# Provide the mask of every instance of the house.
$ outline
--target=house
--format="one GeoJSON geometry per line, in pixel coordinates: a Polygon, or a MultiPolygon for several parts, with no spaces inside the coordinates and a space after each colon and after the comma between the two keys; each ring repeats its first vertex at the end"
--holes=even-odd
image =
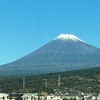
{"type": "Polygon", "coordinates": [[[46,100],[62,100],[60,96],[56,95],[47,95],[46,98],[46,100]]]}
{"type": "Polygon", "coordinates": [[[75,95],[65,95],[67,96],[62,96],[61,99],[63,100],[64,98],[67,99],[74,99],[79,100],[79,97],[75,95]]]}
{"type": "Polygon", "coordinates": [[[7,96],[8,98],[8,94],[4,93],[0,93],[0,100],[8,100],[7,96]]]}
{"type": "Polygon", "coordinates": [[[24,95],[23,93],[22,100],[45,100],[46,96],[41,94],[33,93],[25,93],[24,95]]]}

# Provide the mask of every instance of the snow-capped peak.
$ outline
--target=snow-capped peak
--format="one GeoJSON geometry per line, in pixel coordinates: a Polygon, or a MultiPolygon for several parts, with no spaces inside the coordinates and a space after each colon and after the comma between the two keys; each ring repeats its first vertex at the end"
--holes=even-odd
{"type": "Polygon", "coordinates": [[[60,35],[53,40],[57,40],[59,39],[64,40],[72,40],[76,42],[80,41],[85,42],[74,35],[72,34],[62,34],[60,35]]]}

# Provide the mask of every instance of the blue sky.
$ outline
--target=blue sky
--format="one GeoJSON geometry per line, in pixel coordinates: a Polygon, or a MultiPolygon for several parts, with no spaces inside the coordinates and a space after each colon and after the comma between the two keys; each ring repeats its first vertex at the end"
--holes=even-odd
{"type": "Polygon", "coordinates": [[[75,35],[85,41],[99,48],[100,48],[100,0],[0,0],[0,65],[11,62],[20,58],[32,52],[41,47],[45,44],[49,42],[56,37],[62,33],[70,33],[75,35]]]}

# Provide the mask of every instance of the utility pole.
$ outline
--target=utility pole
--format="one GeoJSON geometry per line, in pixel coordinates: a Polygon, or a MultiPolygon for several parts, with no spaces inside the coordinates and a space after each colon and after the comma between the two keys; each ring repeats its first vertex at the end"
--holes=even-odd
{"type": "Polygon", "coordinates": [[[58,88],[59,88],[61,83],[60,82],[60,75],[58,75],[58,88]]]}
{"type": "Polygon", "coordinates": [[[47,79],[43,79],[45,82],[45,88],[47,88],[47,79]]]}
{"type": "Polygon", "coordinates": [[[23,77],[23,89],[25,89],[25,77],[23,77]]]}

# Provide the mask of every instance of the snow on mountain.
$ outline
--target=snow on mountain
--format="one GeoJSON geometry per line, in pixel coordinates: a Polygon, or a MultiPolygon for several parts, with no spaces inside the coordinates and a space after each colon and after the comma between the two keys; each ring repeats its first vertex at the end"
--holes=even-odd
{"type": "Polygon", "coordinates": [[[80,41],[85,42],[74,35],[72,34],[62,34],[60,35],[53,40],[57,40],[59,39],[64,40],[72,40],[76,42],[80,41]]]}

